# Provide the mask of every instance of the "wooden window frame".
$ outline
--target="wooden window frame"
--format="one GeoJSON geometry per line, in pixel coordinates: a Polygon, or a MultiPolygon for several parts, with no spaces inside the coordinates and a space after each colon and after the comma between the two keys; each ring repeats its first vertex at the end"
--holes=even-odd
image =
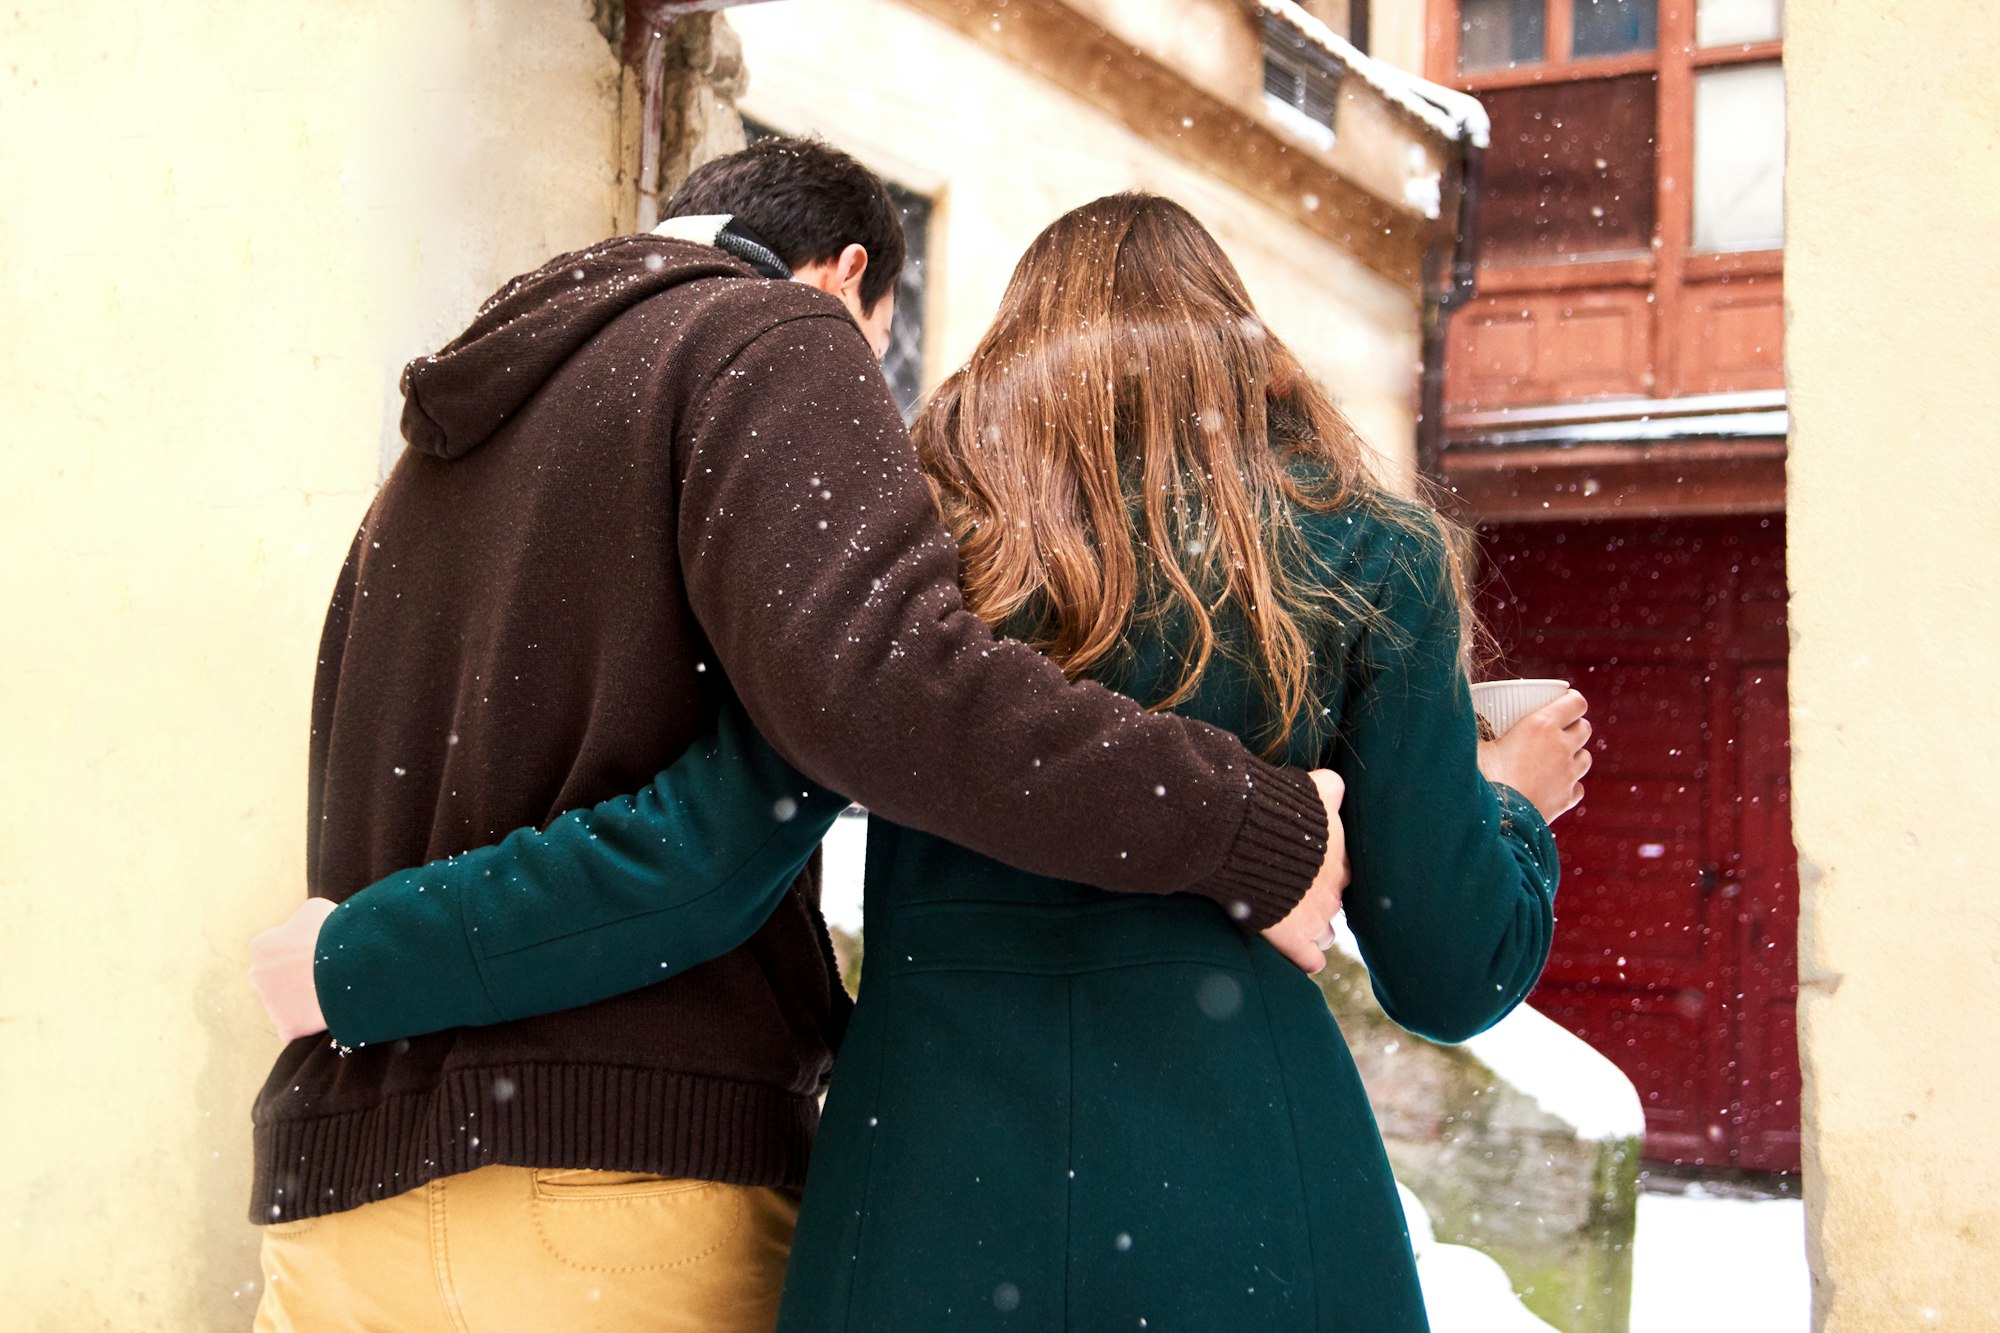
{"type": "Polygon", "coordinates": [[[1681,383],[1678,345],[1670,331],[1678,328],[1690,282],[1722,277],[1776,277],[1782,275],[1783,248],[1712,253],[1693,251],[1694,104],[1696,72],[1723,67],[1783,61],[1783,39],[1699,49],[1696,39],[1696,0],[1658,0],[1656,41],[1653,50],[1578,60],[1570,56],[1575,0],[1545,0],[1543,62],[1468,73],[1460,71],[1460,0],[1426,0],[1426,78],[1470,93],[1652,73],[1656,75],[1654,231],[1650,256],[1479,267],[1478,290],[1483,293],[1538,291],[1609,285],[1650,287],[1654,295],[1653,380],[1668,391],[1681,383]]]}
{"type": "Polygon", "coordinates": [[[1695,39],[1696,0],[1660,0],[1657,16],[1659,27],[1653,50],[1577,59],[1571,55],[1576,0],[1544,0],[1544,49],[1551,54],[1536,63],[1469,72],[1458,70],[1460,53],[1459,0],[1427,0],[1427,78],[1473,93],[1549,81],[1615,77],[1657,69],[1668,63],[1689,63],[1696,67],[1781,60],[1783,39],[1699,49],[1695,39]]]}

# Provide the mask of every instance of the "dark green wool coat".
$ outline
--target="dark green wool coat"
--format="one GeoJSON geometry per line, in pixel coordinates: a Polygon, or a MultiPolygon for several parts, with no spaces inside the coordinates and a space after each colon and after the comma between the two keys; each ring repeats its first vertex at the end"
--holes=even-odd
{"type": "MultiPolygon", "coordinates": [[[[944,1329],[1424,1330],[1424,1314],[1396,1191],[1363,1088],[1316,985],[1209,898],[1116,896],[1026,873],[878,818],[868,836],[865,972],[814,1152],[781,1320],[785,1333],[944,1329]]],[[[1518,1004],[1538,977],[1550,940],[1557,861],[1547,828],[1526,800],[1477,774],[1475,722],[1458,661],[1458,628],[1437,551],[1401,528],[1361,510],[1304,520],[1314,550],[1376,608],[1364,624],[1329,627],[1317,647],[1329,741],[1298,738],[1288,760],[1332,765],[1347,782],[1344,816],[1353,876],[1345,907],[1385,1009],[1413,1032],[1451,1042],[1481,1031],[1518,1004]]],[[[318,973],[323,995],[357,977],[423,971],[422,1023],[487,1020],[512,1005],[574,1004],[640,981],[667,949],[684,958],[702,931],[700,905],[749,896],[753,865],[778,884],[823,832],[837,806],[792,775],[736,720],[717,744],[695,749],[644,793],[364,891],[338,916],[318,973]],[[604,905],[577,944],[578,885],[604,905]]],[[[1181,711],[1248,736],[1262,724],[1259,692],[1225,662],[1181,711]]],[[[395,1036],[398,1014],[348,992],[328,1008],[338,1038],[395,1036]]],[[[1116,682],[1140,698],[1161,693],[1158,643],[1139,646],[1116,682]]],[[[719,952],[743,922],[708,927],[719,952]]]]}
{"type": "MultiPolygon", "coordinates": [[[[870,825],[862,996],[842,1049],[812,1166],[780,1326],[789,1333],[898,1329],[1421,1330],[1426,1324],[1397,1194],[1363,1088],[1316,984],[1208,900],[1135,902],[1020,873],[931,837],[876,820],[870,825]]],[[[1344,812],[1354,877],[1346,909],[1387,1011],[1418,1033],[1450,1042],[1481,1031],[1521,1001],[1538,976],[1549,944],[1557,860],[1546,827],[1524,799],[1492,789],[1475,770],[1476,728],[1457,660],[1458,630],[1439,562],[1410,537],[1361,514],[1307,520],[1314,546],[1382,611],[1370,625],[1329,630],[1318,650],[1330,669],[1321,698],[1337,739],[1323,748],[1302,737],[1286,758],[1303,767],[1326,759],[1349,783],[1344,812]]],[[[1224,665],[1182,711],[1249,737],[1261,721],[1258,691],[1224,665]]],[[[1125,685],[1136,697],[1161,696],[1160,651],[1143,649],[1125,685]]]]}

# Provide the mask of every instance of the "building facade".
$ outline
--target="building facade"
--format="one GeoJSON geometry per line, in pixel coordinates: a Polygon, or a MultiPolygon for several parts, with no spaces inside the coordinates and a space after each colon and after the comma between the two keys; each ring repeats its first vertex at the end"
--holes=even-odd
{"type": "Polygon", "coordinates": [[[1479,259],[1473,296],[1450,318],[1439,475],[1482,534],[1485,609],[1505,674],[1568,678],[1592,697],[1596,760],[1585,805],[1565,819],[1561,916],[1553,958],[1533,1002],[1621,1064],[1648,1108],[1647,1156],[1657,1163],[1792,1174],[1799,1170],[1800,1080],[1796,1041],[1797,856],[1791,842],[1785,571],[1786,398],[1783,359],[1784,20],[1777,0],[1429,0],[1422,8],[1425,72],[1479,97],[1493,123],[1472,213],[1479,259]]]}
{"type": "Polygon", "coordinates": [[[923,254],[915,290],[905,291],[890,372],[906,402],[964,360],[989,322],[1012,266],[1038,230],[1067,209],[1114,190],[1147,189],[1175,197],[1204,220],[1236,263],[1267,321],[1331,389],[1401,483],[1415,468],[1425,252],[1449,244],[1455,220],[1437,185],[1457,147],[1449,120],[1428,103],[1413,112],[1401,82],[1355,76],[1313,38],[1319,26],[1298,6],[1195,0],[1166,10],[1100,0],[1018,0],[1004,7],[953,0],[765,0],[728,9],[750,75],[739,106],[757,130],[818,135],[858,155],[893,184],[923,254]],[[844,59],[828,62],[823,53],[854,32],[868,35],[844,59]],[[1274,58],[1292,78],[1282,97],[1266,88],[1274,58]]]}
{"type": "MultiPolygon", "coordinates": [[[[246,1329],[256,1297],[255,1233],[246,1224],[248,1103],[277,1046],[242,981],[247,937],[291,908],[301,888],[306,708],[321,617],[337,565],[378,475],[396,372],[506,277],[631,225],[637,114],[609,0],[350,0],[241,7],[31,5],[0,14],[0,239],[8,264],[0,289],[0,638],[0,898],[0,1167],[6,1175],[0,1279],[9,1329],[246,1329]]],[[[1988,451],[1993,333],[1983,294],[1999,288],[2000,161],[1986,52],[2000,46],[2000,11],[1959,1],[1922,6],[1803,5],[1785,19],[1789,273],[1731,275],[1782,280],[1790,308],[1785,583],[1803,926],[1804,1165],[1820,1326],[1834,1333],[1985,1327],[2000,1296],[1992,1249],[2000,1176],[1989,1130],[2000,1074],[1984,1054],[2000,990],[1990,848],[2000,608],[1980,560],[2000,522],[1988,451]]],[[[1369,49],[1392,64],[1422,70],[1430,46],[1421,5],[1375,0],[1369,49]]],[[[1414,437],[1410,400],[1387,392],[1377,418],[1414,437]]],[[[1422,344],[1414,294],[1400,336],[1405,353],[1422,344]]],[[[1667,473],[1711,493],[1727,479],[1691,469],[1667,473]]],[[[1700,64],[1668,70],[1692,101],[1700,64]]],[[[1547,52],[1560,26],[1552,6],[1540,18],[1547,52]]],[[[1689,523],[1777,517],[1689,514],[1689,523]]],[[[1337,27],[1349,5],[1312,7],[1337,27]]]]}

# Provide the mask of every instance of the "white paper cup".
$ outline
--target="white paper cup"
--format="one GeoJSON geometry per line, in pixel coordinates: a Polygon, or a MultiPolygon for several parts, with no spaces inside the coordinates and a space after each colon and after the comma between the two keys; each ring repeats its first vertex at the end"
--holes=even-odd
{"type": "Polygon", "coordinates": [[[1525,716],[1553,702],[1570,688],[1569,681],[1554,679],[1511,679],[1472,684],[1471,691],[1475,712],[1492,727],[1496,736],[1505,733],[1525,716]]]}

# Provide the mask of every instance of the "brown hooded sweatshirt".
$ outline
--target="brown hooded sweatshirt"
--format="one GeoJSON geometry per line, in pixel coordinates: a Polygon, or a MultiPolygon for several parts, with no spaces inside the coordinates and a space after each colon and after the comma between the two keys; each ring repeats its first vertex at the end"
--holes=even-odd
{"type": "MultiPolygon", "coordinates": [[[[1041,654],[994,635],[961,605],[956,559],[878,366],[840,303],[802,284],[766,279],[717,249],[654,237],[626,237],[560,259],[503,287],[457,340],[405,372],[404,454],[365,518],[333,596],[321,647],[311,738],[308,870],[311,893],[340,900],[391,872],[496,841],[512,830],[640,788],[712,725],[717,690],[732,685],[764,736],[805,775],[894,819],[1035,872],[1128,892],[1199,892],[1233,907],[1251,928],[1275,922],[1299,899],[1325,854],[1326,818],[1306,775],[1260,763],[1227,733],[1141,708],[1093,684],[1072,684],[1041,654]]],[[[628,1170],[797,1189],[845,1009],[809,875],[743,947],[652,987],[563,1013],[340,1052],[323,1037],[290,1044],[257,1101],[255,1221],[334,1213],[487,1164],[628,1170]]]]}

